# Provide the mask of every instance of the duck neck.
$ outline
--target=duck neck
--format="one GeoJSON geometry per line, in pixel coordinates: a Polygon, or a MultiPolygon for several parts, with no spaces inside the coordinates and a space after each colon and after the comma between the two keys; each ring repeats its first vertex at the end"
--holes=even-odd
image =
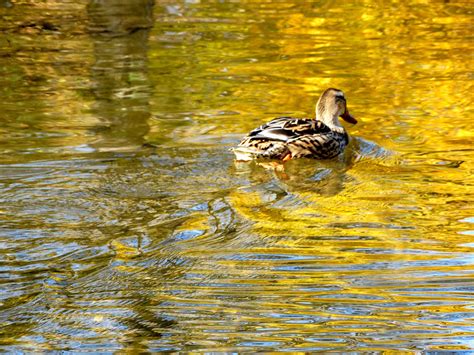
{"type": "Polygon", "coordinates": [[[340,133],[344,133],[345,131],[344,127],[341,125],[337,114],[335,115],[329,112],[325,111],[321,112],[318,110],[316,110],[316,120],[321,121],[333,131],[340,133]]]}

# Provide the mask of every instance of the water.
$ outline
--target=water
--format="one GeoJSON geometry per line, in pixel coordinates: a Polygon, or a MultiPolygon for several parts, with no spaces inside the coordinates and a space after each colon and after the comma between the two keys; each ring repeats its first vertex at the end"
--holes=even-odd
{"type": "Polygon", "coordinates": [[[273,351],[474,350],[474,255],[472,79],[472,7],[466,2],[375,3],[371,2],[219,2],[215,3],[151,1],[34,1],[0,1],[0,152],[0,321],[0,350],[5,351],[273,351]],[[347,128],[354,139],[345,156],[333,161],[290,160],[283,169],[235,162],[229,149],[250,129],[278,115],[311,116],[319,93],[329,86],[345,90],[349,108],[360,124],[347,128]]]}

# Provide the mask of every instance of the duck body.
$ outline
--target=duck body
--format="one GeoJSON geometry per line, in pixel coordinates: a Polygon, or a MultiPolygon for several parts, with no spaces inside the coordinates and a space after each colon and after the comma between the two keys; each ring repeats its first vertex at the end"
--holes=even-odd
{"type": "Polygon", "coordinates": [[[343,152],[349,141],[349,137],[345,131],[340,131],[332,130],[322,122],[314,119],[307,118],[279,117],[251,131],[239,144],[234,150],[237,160],[249,160],[257,158],[268,159],[287,160],[291,158],[298,158],[331,159],[343,152]]]}
{"type": "Polygon", "coordinates": [[[268,159],[287,160],[295,158],[332,159],[342,153],[349,142],[349,136],[339,122],[338,115],[352,123],[357,122],[349,113],[346,107],[346,102],[342,91],[330,88],[326,90],[318,101],[316,108],[316,119],[306,118],[282,117],[276,118],[251,131],[233,150],[237,160],[268,159]]]}

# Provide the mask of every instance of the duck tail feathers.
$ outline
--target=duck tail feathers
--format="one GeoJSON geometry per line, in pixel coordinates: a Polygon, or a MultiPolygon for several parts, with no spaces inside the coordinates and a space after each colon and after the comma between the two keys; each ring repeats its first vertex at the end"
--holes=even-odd
{"type": "Polygon", "coordinates": [[[240,146],[230,149],[235,155],[236,160],[241,161],[249,161],[257,158],[261,156],[261,152],[258,150],[254,148],[250,147],[245,147],[240,146]]]}

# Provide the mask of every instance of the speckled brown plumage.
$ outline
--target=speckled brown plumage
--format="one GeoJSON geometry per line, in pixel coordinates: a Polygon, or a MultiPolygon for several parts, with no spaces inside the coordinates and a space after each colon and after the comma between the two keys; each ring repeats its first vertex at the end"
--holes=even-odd
{"type": "Polygon", "coordinates": [[[255,158],[283,159],[290,154],[291,158],[299,158],[306,157],[320,159],[330,159],[340,154],[348,143],[348,137],[346,133],[333,131],[321,121],[305,118],[281,117],[273,120],[253,130],[239,143],[238,147],[255,148],[255,158]]]}
{"type": "Polygon", "coordinates": [[[346,107],[346,101],[342,91],[330,88],[326,90],[318,101],[316,108],[317,119],[285,117],[279,117],[251,131],[239,144],[234,150],[237,160],[248,160],[256,158],[285,160],[304,157],[318,159],[331,159],[343,152],[349,141],[349,137],[344,128],[339,124],[338,115],[352,124],[357,122],[349,113],[346,107]]]}

